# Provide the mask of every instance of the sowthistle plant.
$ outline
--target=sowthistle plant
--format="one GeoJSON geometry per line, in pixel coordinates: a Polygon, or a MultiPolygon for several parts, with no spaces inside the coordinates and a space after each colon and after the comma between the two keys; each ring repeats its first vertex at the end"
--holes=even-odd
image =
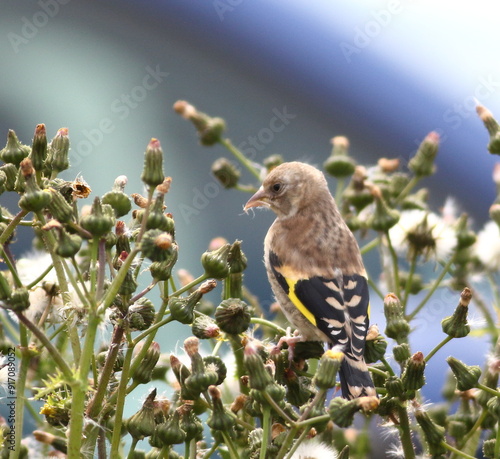
{"type": "MultiPolygon", "coordinates": [[[[332,153],[325,161],[324,170],[336,180],[336,201],[351,229],[365,242],[361,253],[379,250],[382,273],[371,273],[372,307],[383,306],[386,322],[383,334],[375,324],[368,331],[365,356],[380,396],[345,400],[337,395],[339,355],[316,343],[298,343],[290,362],[287,349],[276,350],[275,343],[287,333],[284,317],[274,308],[272,321],[245,284],[242,277],[247,264],[241,241],[229,243],[217,237],[201,257],[199,278],[177,268],[178,249],[174,215],[164,212],[172,180],[163,173],[163,152],[159,141],[153,138],[146,148],[141,178],[146,188],[145,196],[125,193],[126,176],[117,177],[112,190],[80,209],[77,202],[90,196],[90,186],[81,178],[68,182],[57,175],[68,168],[69,130],[61,128],[49,143],[44,124],[37,125],[31,146],[23,145],[12,130],[0,155],[0,192],[18,193],[20,210],[15,216],[2,206],[0,216],[0,248],[4,269],[0,274],[0,349],[4,357],[0,379],[8,396],[15,397],[15,416],[2,420],[2,457],[39,457],[52,451],[68,457],[189,458],[367,458],[370,453],[370,418],[395,434],[386,454],[411,459],[421,454],[432,457],[473,458],[481,447],[486,458],[500,458],[500,393],[497,387],[500,362],[497,322],[500,309],[498,274],[500,267],[500,168],[495,169],[494,178],[499,194],[490,211],[491,221],[476,235],[465,214],[459,216],[448,202],[440,216],[428,207],[428,190],[419,187],[422,179],[434,173],[440,137],[435,133],[428,134],[404,170],[398,159],[381,158],[374,167],[359,166],[349,152],[349,141],[344,137],[333,137],[332,153]],[[472,330],[467,316],[471,301],[483,316],[485,325],[474,332],[490,337],[492,354],[472,367],[451,356],[445,359],[452,372],[444,391],[445,403],[424,404],[420,391],[426,382],[426,365],[450,340],[466,338],[472,330]],[[456,302],[447,306],[452,313],[442,319],[442,336],[437,336],[434,348],[425,356],[410,339],[413,321],[426,313],[426,305],[440,287],[456,291],[456,302]],[[24,259],[16,260],[11,251],[17,227],[31,227],[35,245],[50,259],[47,267],[41,265],[27,280],[23,272],[24,259]],[[191,327],[192,336],[184,341],[185,361],[154,341],[161,329],[178,326],[191,327]],[[141,385],[154,386],[154,380],[170,381],[173,390],[169,399],[152,389],[131,417],[124,418],[124,400],[141,385]],[[222,300],[216,306],[204,296],[217,288],[222,300]],[[147,298],[152,289],[159,289],[159,303],[147,298]],[[25,431],[27,417],[37,425],[35,432],[25,431]],[[139,291],[139,276],[148,278],[147,287],[139,291]],[[113,330],[109,337],[99,331],[104,323],[113,330]],[[425,267],[428,263],[439,267],[430,277],[425,267]],[[34,401],[44,402],[38,413],[34,401]]],[[[175,111],[195,125],[202,146],[223,145],[257,182],[284,159],[277,154],[259,163],[247,159],[224,135],[225,121],[202,113],[184,100],[174,104],[175,111]]],[[[242,173],[232,159],[218,158],[211,169],[223,188],[254,192],[255,184],[241,184],[242,173]]],[[[500,155],[500,127],[487,109],[479,105],[477,110],[490,135],[489,152],[500,155]]]]}

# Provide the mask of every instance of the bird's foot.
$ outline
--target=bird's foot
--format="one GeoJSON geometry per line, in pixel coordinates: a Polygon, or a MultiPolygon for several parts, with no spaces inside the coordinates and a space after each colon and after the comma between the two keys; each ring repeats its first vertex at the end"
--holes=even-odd
{"type": "Polygon", "coordinates": [[[278,342],[276,346],[271,350],[271,354],[279,354],[284,344],[287,344],[288,348],[288,359],[291,363],[294,358],[294,350],[295,346],[298,342],[302,341],[302,337],[297,329],[292,336],[291,329],[289,326],[287,329],[286,335],[281,337],[278,342]]]}

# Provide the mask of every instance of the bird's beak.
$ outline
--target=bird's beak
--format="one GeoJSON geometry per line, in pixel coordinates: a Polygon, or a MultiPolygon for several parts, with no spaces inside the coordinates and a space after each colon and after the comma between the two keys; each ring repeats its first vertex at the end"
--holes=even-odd
{"type": "Polygon", "coordinates": [[[270,203],[268,202],[268,198],[266,193],[264,189],[261,187],[248,201],[245,205],[244,207],[244,211],[246,211],[250,208],[255,207],[259,207],[263,206],[266,207],[270,207],[270,203]]]}

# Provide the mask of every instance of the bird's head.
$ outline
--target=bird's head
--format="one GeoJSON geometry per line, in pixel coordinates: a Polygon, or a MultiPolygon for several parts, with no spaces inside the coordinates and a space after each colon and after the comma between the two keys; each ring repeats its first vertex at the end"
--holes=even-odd
{"type": "Polygon", "coordinates": [[[267,207],[274,211],[279,218],[289,218],[296,214],[303,208],[311,205],[320,203],[326,197],[330,197],[326,180],[322,172],[314,167],[304,163],[298,162],[288,162],[280,165],[273,169],[266,178],[260,188],[250,199],[246,204],[244,208],[245,211],[253,207],[267,207]]]}

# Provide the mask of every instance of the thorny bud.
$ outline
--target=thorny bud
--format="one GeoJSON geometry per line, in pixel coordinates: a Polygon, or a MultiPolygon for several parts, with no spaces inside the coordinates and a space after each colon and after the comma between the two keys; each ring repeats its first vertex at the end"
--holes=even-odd
{"type": "Polygon", "coordinates": [[[25,287],[21,287],[12,291],[11,296],[6,301],[8,308],[16,312],[20,312],[26,310],[30,305],[29,296],[29,292],[25,287]]]}
{"type": "Polygon", "coordinates": [[[16,133],[12,130],[8,131],[6,146],[0,151],[0,159],[6,163],[12,163],[15,167],[19,166],[20,162],[29,155],[31,150],[29,146],[23,145],[18,139],[16,133]]]}
{"type": "Polygon", "coordinates": [[[338,426],[343,428],[348,427],[352,424],[355,413],[359,411],[368,412],[375,410],[380,403],[378,398],[374,396],[363,396],[349,401],[340,397],[333,398],[328,408],[329,414],[333,422],[338,426]]]}
{"type": "Polygon", "coordinates": [[[0,167],[0,171],[4,173],[6,177],[6,179],[4,183],[5,190],[9,191],[13,191],[14,190],[17,177],[17,167],[13,164],[8,163],[1,166],[0,167]]]}
{"type": "Polygon", "coordinates": [[[490,459],[494,459],[496,456],[496,451],[495,453],[496,447],[496,441],[498,441],[494,438],[490,439],[483,442],[483,447],[482,449],[484,457],[490,459]]]}
{"type": "Polygon", "coordinates": [[[433,131],[426,136],[420,145],[414,157],[409,161],[408,168],[418,177],[423,177],[431,175],[435,172],[435,166],[434,162],[438,151],[440,137],[438,133],[433,131]]]}
{"type": "Polygon", "coordinates": [[[36,430],[32,432],[34,439],[41,443],[52,446],[55,449],[65,454],[67,453],[67,439],[63,437],[59,437],[47,432],[42,431],[36,430]]]}
{"type": "Polygon", "coordinates": [[[234,163],[223,157],[216,160],[212,165],[211,170],[214,175],[222,186],[223,188],[228,189],[233,188],[237,186],[240,178],[240,172],[234,164],[234,163]]]}
{"type": "Polygon", "coordinates": [[[470,326],[467,321],[468,307],[472,297],[472,293],[469,288],[465,288],[461,293],[459,303],[452,316],[447,317],[442,320],[442,328],[444,333],[454,338],[461,338],[467,336],[470,331],[470,326]]]}
{"type": "Polygon", "coordinates": [[[481,370],[479,366],[469,366],[465,364],[459,360],[455,358],[450,356],[446,360],[450,367],[457,381],[457,389],[460,391],[465,391],[477,387],[478,382],[481,374],[481,370]]]}
{"type": "Polygon", "coordinates": [[[384,357],[387,346],[387,342],[384,336],[379,333],[378,325],[373,325],[369,327],[365,343],[365,349],[364,356],[366,363],[374,363],[378,361],[384,357]]]}
{"type": "Polygon", "coordinates": [[[324,162],[324,170],[335,178],[340,178],[347,177],[353,174],[356,166],[354,159],[349,156],[348,152],[349,146],[349,142],[347,138],[343,136],[337,136],[331,139],[331,142],[333,146],[331,156],[324,162]]]}
{"type": "Polygon", "coordinates": [[[386,318],[386,325],[385,334],[390,338],[396,339],[399,344],[406,341],[411,327],[404,317],[402,307],[399,299],[394,293],[389,293],[384,299],[384,314],[386,318]]]}
{"type": "Polygon", "coordinates": [[[401,343],[403,344],[395,345],[393,348],[393,354],[394,358],[398,363],[403,364],[411,357],[409,345],[406,343],[401,343]]]}
{"type": "Polygon", "coordinates": [[[127,420],[126,425],[127,430],[136,441],[152,435],[155,429],[154,408],[154,400],[156,396],[156,389],[153,389],[146,398],[140,410],[133,415],[127,420]]]}
{"type": "Polygon", "coordinates": [[[329,389],[335,387],[336,383],[336,377],[343,359],[344,355],[340,350],[330,349],[324,353],[319,362],[319,366],[313,379],[313,381],[319,389],[329,389]]]}
{"type": "Polygon", "coordinates": [[[51,199],[47,207],[53,218],[57,220],[62,223],[66,223],[73,219],[73,210],[72,206],[68,203],[61,193],[53,188],[49,188],[48,190],[51,195],[51,199]]]}
{"type": "Polygon", "coordinates": [[[38,124],[35,129],[31,152],[31,159],[34,167],[36,171],[42,171],[43,169],[44,163],[47,157],[47,142],[46,129],[44,124],[38,124]]]}
{"type": "Polygon", "coordinates": [[[113,218],[108,215],[104,213],[102,205],[99,197],[96,197],[93,202],[92,207],[90,213],[84,216],[80,220],[80,224],[83,228],[89,232],[95,237],[102,237],[112,229],[114,224],[113,218]]]}
{"type": "Polygon", "coordinates": [[[417,352],[411,356],[403,373],[401,378],[404,386],[407,391],[414,391],[420,389],[425,383],[425,377],[424,372],[426,364],[423,353],[421,352],[417,352]]]}
{"type": "Polygon", "coordinates": [[[181,429],[185,431],[186,435],[185,441],[191,441],[192,439],[201,440],[202,438],[203,426],[199,418],[194,414],[193,409],[193,404],[187,402],[180,406],[177,410],[181,416],[180,425],[181,429]]]}
{"type": "Polygon", "coordinates": [[[155,280],[162,281],[168,280],[171,276],[172,270],[178,258],[178,247],[176,243],[172,243],[171,252],[169,257],[165,261],[157,262],[153,262],[150,266],[150,272],[152,276],[155,280]]]}
{"type": "Polygon", "coordinates": [[[284,161],[282,155],[277,154],[273,154],[268,157],[264,158],[263,163],[266,169],[267,173],[268,173],[276,167],[283,163],[284,161]]]}
{"type": "Polygon", "coordinates": [[[44,415],[47,422],[52,426],[56,427],[67,426],[70,420],[70,401],[66,398],[61,397],[57,393],[53,393],[48,395],[43,406],[39,413],[44,415]]]}
{"type": "Polygon", "coordinates": [[[164,423],[159,424],[156,428],[155,434],[164,446],[170,446],[174,444],[179,444],[184,442],[186,438],[186,432],[181,428],[180,423],[180,418],[179,409],[177,409],[171,417],[164,423]]]}
{"type": "Polygon", "coordinates": [[[153,324],[155,317],[155,311],[153,303],[145,297],[142,297],[135,303],[130,306],[128,310],[129,322],[130,327],[132,331],[137,330],[142,331],[147,329],[153,324]]]}
{"type": "Polygon", "coordinates": [[[199,111],[192,105],[185,101],[180,100],[175,103],[173,107],[176,112],[184,118],[192,122],[197,130],[201,144],[205,146],[211,146],[220,141],[226,126],[223,119],[216,117],[211,117],[199,111]]]}
{"type": "Polygon", "coordinates": [[[193,335],[200,339],[205,339],[218,338],[220,335],[220,329],[213,319],[205,315],[201,315],[196,317],[192,323],[192,331],[193,335]]]}
{"type": "Polygon", "coordinates": [[[194,310],[197,304],[202,298],[203,294],[199,288],[185,298],[173,297],[169,298],[168,307],[173,319],[178,321],[184,324],[191,324],[194,319],[194,310]]]}
{"type": "Polygon", "coordinates": [[[500,127],[490,110],[479,103],[476,107],[476,111],[478,115],[488,131],[490,138],[489,142],[487,146],[488,151],[493,154],[500,154],[500,127]]]}
{"type": "Polygon", "coordinates": [[[77,234],[69,234],[61,227],[58,231],[57,243],[55,250],[58,255],[64,258],[69,258],[73,257],[77,254],[81,247],[82,242],[82,238],[77,234]]]}
{"type": "Polygon", "coordinates": [[[26,182],[26,190],[25,192],[19,201],[19,206],[24,210],[36,212],[41,210],[49,204],[51,200],[51,194],[45,190],[41,190],[36,181],[33,166],[31,160],[28,158],[24,158],[20,164],[20,171],[26,182]]]}
{"type": "Polygon", "coordinates": [[[399,398],[405,400],[405,389],[402,381],[399,377],[395,376],[389,376],[385,383],[385,387],[387,391],[388,396],[393,397],[399,398]]]}
{"type": "Polygon", "coordinates": [[[102,199],[102,204],[109,204],[113,208],[116,219],[129,213],[132,207],[130,199],[123,191],[126,184],[128,180],[126,176],[123,175],[116,178],[113,187],[112,191],[105,193],[102,199]]]}
{"type": "Polygon", "coordinates": [[[199,340],[195,336],[187,338],[184,342],[184,348],[186,352],[191,360],[191,374],[185,381],[187,388],[194,392],[201,393],[206,391],[208,387],[216,384],[219,376],[213,367],[209,368],[206,367],[202,358],[199,352],[199,340]]]}
{"type": "Polygon", "coordinates": [[[386,232],[398,222],[400,217],[399,212],[394,209],[389,208],[383,197],[379,186],[371,185],[371,192],[375,199],[375,211],[369,220],[368,225],[376,231],[386,232]]]}
{"type": "Polygon", "coordinates": [[[238,298],[229,298],[229,299],[222,301],[216,309],[215,314],[215,320],[220,329],[226,333],[237,335],[247,330],[250,324],[251,316],[251,308],[245,302],[238,298]]]}
{"type": "Polygon", "coordinates": [[[364,184],[367,177],[366,167],[358,165],[355,169],[350,182],[344,191],[342,196],[347,202],[355,207],[358,212],[373,202],[374,196],[368,187],[364,184]]]}
{"type": "Polygon", "coordinates": [[[69,168],[69,155],[70,143],[68,135],[68,128],[60,128],[55,136],[52,140],[49,147],[49,155],[50,160],[48,165],[53,174],[56,174],[69,168]]]}
{"type": "Polygon", "coordinates": [[[244,353],[244,361],[249,377],[249,384],[250,388],[260,391],[264,390],[267,386],[273,382],[272,378],[268,371],[265,368],[262,360],[257,351],[257,349],[254,344],[250,343],[245,346],[244,353]]]}
{"type": "Polygon", "coordinates": [[[444,428],[434,423],[426,412],[420,408],[415,409],[415,417],[422,430],[429,449],[429,453],[434,457],[438,457],[447,452],[446,448],[442,445],[444,440],[444,428]]]}
{"type": "Polygon", "coordinates": [[[211,385],[208,390],[213,402],[213,408],[212,412],[207,420],[207,425],[212,429],[218,431],[229,431],[233,426],[235,422],[233,418],[225,409],[222,403],[220,390],[215,386],[211,385]]]}
{"type": "MultiPolygon", "coordinates": [[[[468,218],[467,214],[463,214],[459,219],[456,225],[457,243],[457,249],[462,249],[467,248],[471,246],[475,243],[477,238],[474,232],[469,229],[467,225],[468,218]]],[[[500,211],[500,205],[499,208],[500,211]]]]}
{"type": "Polygon", "coordinates": [[[163,152],[159,140],[152,138],[147,146],[144,158],[144,167],[141,175],[141,179],[146,185],[155,187],[163,183],[164,179],[163,166],[163,152]]]}
{"type": "Polygon", "coordinates": [[[181,388],[181,398],[185,400],[192,400],[196,399],[199,394],[188,390],[185,384],[186,379],[191,375],[190,371],[175,355],[171,354],[170,357],[170,365],[173,372],[181,388]]]}
{"type": "Polygon", "coordinates": [[[247,265],[247,259],[245,255],[241,249],[241,241],[236,240],[231,246],[229,253],[228,258],[229,269],[231,274],[237,274],[242,273],[246,269],[247,265]]]}
{"type": "Polygon", "coordinates": [[[175,225],[173,219],[164,214],[165,207],[163,201],[163,195],[160,195],[155,198],[151,207],[150,212],[147,218],[146,225],[146,230],[153,229],[159,229],[168,233],[174,238],[175,232],[175,225]]]}
{"type": "Polygon", "coordinates": [[[172,236],[168,233],[158,229],[150,230],[145,232],[141,241],[141,249],[143,256],[144,256],[154,262],[160,262],[168,260],[168,259],[172,252],[172,236]]]}
{"type": "Polygon", "coordinates": [[[231,245],[228,243],[220,247],[219,249],[211,251],[207,251],[202,254],[201,261],[203,267],[207,276],[217,279],[222,279],[226,277],[229,273],[229,266],[228,261],[229,253],[231,249],[231,245]]]}
{"type": "MultiPolygon", "coordinates": [[[[158,361],[160,357],[160,347],[158,343],[153,341],[147,350],[142,360],[136,369],[136,371],[131,375],[133,380],[138,383],[142,384],[146,384],[151,381],[152,377],[152,372],[158,361]]],[[[136,348],[136,356],[142,349],[142,345],[139,344],[136,348]]]]}

